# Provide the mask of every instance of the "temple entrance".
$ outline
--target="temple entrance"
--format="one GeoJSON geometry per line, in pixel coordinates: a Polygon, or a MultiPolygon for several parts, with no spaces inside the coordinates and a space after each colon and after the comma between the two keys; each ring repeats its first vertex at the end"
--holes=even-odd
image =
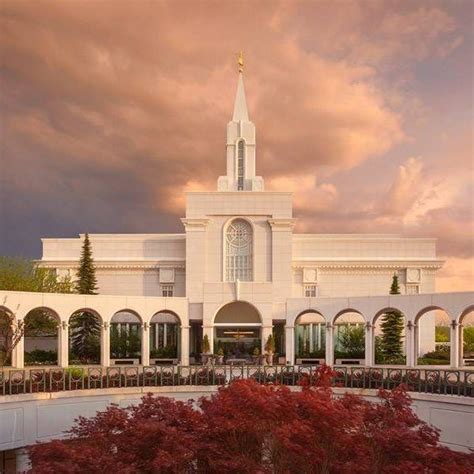
{"type": "Polygon", "coordinates": [[[234,302],[226,305],[219,310],[214,321],[214,354],[223,355],[226,362],[239,361],[250,361],[255,355],[260,354],[261,348],[261,319],[259,314],[255,307],[248,303],[242,302],[234,302]]]}

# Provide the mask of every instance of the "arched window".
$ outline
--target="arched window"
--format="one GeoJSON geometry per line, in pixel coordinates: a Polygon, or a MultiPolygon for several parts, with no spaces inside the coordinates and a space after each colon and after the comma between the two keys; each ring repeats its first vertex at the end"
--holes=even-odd
{"type": "Polygon", "coordinates": [[[251,226],[245,219],[234,219],[227,228],[225,237],[226,263],[226,281],[236,281],[237,279],[243,281],[253,281],[253,273],[252,269],[253,265],[252,244],[253,239],[251,226]]]}
{"type": "Polygon", "coordinates": [[[239,191],[244,190],[244,142],[245,141],[241,140],[238,143],[238,189],[239,191]]]}

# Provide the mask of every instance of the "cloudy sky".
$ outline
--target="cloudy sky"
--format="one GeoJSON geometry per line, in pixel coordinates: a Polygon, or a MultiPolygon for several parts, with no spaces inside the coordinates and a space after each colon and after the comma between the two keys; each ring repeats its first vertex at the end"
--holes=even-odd
{"type": "Polygon", "coordinates": [[[473,212],[473,12],[470,0],[432,1],[199,1],[40,1],[3,0],[0,7],[1,19],[0,255],[41,256],[40,237],[70,237],[82,232],[183,232],[179,219],[184,213],[183,190],[215,190],[217,177],[225,171],[225,124],[231,117],[237,79],[235,62],[237,50],[244,50],[246,91],[250,115],[257,128],[257,172],[265,178],[267,189],[294,191],[295,215],[299,220],[297,231],[323,233],[400,233],[404,235],[438,237],[438,254],[447,260],[438,282],[438,290],[473,289],[473,212]]]}

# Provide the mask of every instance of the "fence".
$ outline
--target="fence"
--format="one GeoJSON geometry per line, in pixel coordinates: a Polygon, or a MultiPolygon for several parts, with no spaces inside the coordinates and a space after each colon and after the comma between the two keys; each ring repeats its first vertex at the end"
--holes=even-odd
{"type": "MultiPolygon", "coordinates": [[[[293,386],[306,384],[317,385],[322,368],[315,366],[173,366],[167,365],[147,367],[88,367],[16,369],[0,371],[0,395],[7,395],[78,390],[131,387],[226,385],[237,379],[255,379],[258,383],[293,386]]],[[[419,369],[397,368],[378,368],[334,366],[335,375],[332,379],[332,386],[339,387],[364,389],[393,388],[405,383],[409,391],[425,393],[474,397],[474,371],[464,370],[419,369]]]]}

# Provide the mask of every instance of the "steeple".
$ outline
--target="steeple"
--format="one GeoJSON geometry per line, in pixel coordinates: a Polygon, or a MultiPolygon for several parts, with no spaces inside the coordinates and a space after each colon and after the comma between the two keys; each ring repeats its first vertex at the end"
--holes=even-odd
{"type": "Polygon", "coordinates": [[[232,119],[227,126],[227,142],[226,146],[227,164],[227,175],[219,177],[218,182],[218,191],[263,191],[263,179],[255,174],[256,165],[255,160],[256,145],[255,140],[255,126],[249,119],[243,79],[243,56],[241,51],[238,56],[238,82],[234,105],[234,109],[232,119]]]}
{"type": "Polygon", "coordinates": [[[238,85],[235,99],[233,116],[232,121],[236,122],[243,121],[249,121],[247,105],[246,101],[244,85],[243,80],[243,72],[239,72],[238,85]]]}

